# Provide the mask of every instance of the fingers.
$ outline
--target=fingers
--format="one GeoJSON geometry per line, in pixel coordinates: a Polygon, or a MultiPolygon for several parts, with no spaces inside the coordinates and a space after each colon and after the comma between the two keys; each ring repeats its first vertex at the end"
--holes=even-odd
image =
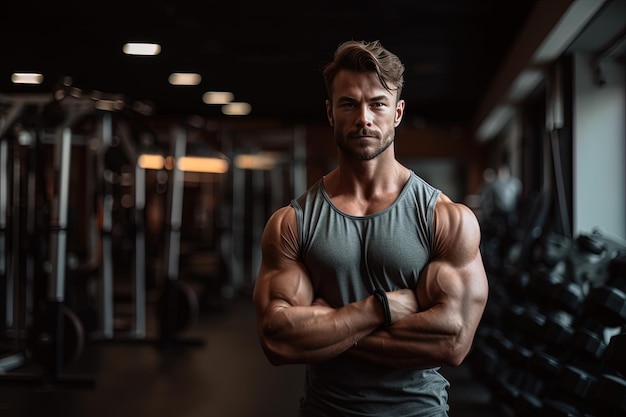
{"type": "Polygon", "coordinates": [[[330,307],[330,306],[324,299],[317,297],[319,298],[314,299],[313,303],[312,301],[312,306],[317,306],[330,307]]]}

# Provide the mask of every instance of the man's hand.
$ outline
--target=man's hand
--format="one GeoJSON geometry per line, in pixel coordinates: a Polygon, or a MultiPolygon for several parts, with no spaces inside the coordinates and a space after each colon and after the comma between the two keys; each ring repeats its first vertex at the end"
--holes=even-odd
{"type": "Polygon", "coordinates": [[[419,308],[415,291],[408,289],[402,289],[386,293],[389,303],[389,307],[391,314],[391,323],[398,321],[413,313],[417,313],[419,308]]]}
{"type": "MultiPolygon", "coordinates": [[[[418,312],[418,303],[415,292],[409,289],[402,289],[386,293],[389,303],[389,307],[391,315],[391,324],[411,314],[418,312]]],[[[323,298],[317,298],[312,302],[312,306],[318,306],[332,308],[323,298]]],[[[381,316],[384,314],[381,307],[381,316]]]]}

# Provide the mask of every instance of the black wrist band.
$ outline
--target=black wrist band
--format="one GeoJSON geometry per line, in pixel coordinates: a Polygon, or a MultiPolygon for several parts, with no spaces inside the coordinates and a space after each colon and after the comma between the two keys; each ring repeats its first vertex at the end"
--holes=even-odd
{"type": "Polygon", "coordinates": [[[391,325],[391,314],[389,306],[388,298],[387,297],[386,292],[380,289],[376,289],[375,291],[374,289],[373,295],[378,299],[381,304],[383,308],[385,319],[384,325],[387,326],[391,325]]]}

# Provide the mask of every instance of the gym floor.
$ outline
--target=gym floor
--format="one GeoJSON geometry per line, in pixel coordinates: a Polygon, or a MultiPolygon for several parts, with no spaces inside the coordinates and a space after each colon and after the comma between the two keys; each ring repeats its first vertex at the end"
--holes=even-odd
{"type": "MultiPolygon", "coordinates": [[[[61,383],[45,386],[13,381],[12,375],[38,375],[32,364],[11,371],[2,377],[0,385],[0,417],[45,416],[76,417],[174,417],[254,417],[258,416],[295,417],[303,378],[303,367],[298,365],[275,367],[267,362],[256,339],[253,308],[248,296],[227,301],[222,308],[201,312],[198,322],[181,334],[179,342],[168,348],[148,340],[129,340],[88,341],[77,362],[64,372],[61,383]],[[73,379],[77,385],[66,383],[73,379]]],[[[489,391],[473,378],[466,364],[456,368],[445,368],[441,370],[451,383],[449,417],[509,417],[511,413],[492,402],[489,391]]]]}

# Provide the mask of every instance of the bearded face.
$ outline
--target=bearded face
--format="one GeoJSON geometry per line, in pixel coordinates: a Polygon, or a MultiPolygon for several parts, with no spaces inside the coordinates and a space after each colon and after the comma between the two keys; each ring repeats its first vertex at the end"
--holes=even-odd
{"type": "Polygon", "coordinates": [[[404,100],[398,100],[395,91],[386,89],[380,82],[375,73],[357,72],[346,70],[340,70],[333,83],[332,102],[327,101],[327,112],[330,124],[334,129],[334,136],[338,148],[345,158],[354,160],[365,161],[372,160],[387,150],[393,143],[395,139],[395,129],[399,124],[403,114],[404,106],[404,100]]]}
{"type": "Polygon", "coordinates": [[[336,143],[339,149],[347,159],[352,159],[365,161],[373,159],[382,153],[393,144],[395,137],[395,129],[392,127],[383,132],[365,128],[363,128],[356,132],[345,135],[342,132],[335,129],[335,135],[336,143]]]}

